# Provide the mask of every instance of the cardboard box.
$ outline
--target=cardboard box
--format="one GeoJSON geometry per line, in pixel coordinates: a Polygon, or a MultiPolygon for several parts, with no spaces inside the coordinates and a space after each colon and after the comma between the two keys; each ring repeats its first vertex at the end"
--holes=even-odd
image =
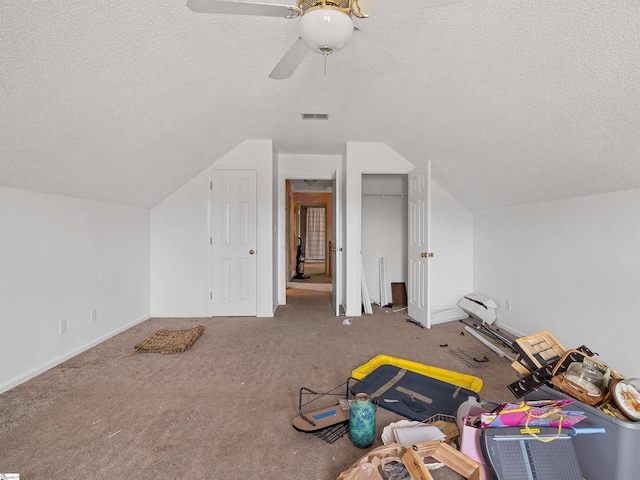
{"type": "MultiPolygon", "coordinates": [[[[394,443],[376,448],[370,451],[362,457],[347,470],[340,474],[337,480],[383,480],[382,469],[387,463],[403,462],[413,480],[434,480],[423,461],[424,457],[431,457],[438,462],[442,463],[466,479],[473,480],[486,480],[478,462],[445,443],[440,441],[420,443],[409,448],[405,448],[398,444],[394,443]]],[[[439,474],[436,478],[443,478],[439,474]]]]}
{"type": "Polygon", "coordinates": [[[495,310],[497,307],[496,303],[491,299],[484,296],[471,293],[462,297],[457,304],[460,307],[472,317],[490,325],[496,320],[496,315],[495,310]]]}

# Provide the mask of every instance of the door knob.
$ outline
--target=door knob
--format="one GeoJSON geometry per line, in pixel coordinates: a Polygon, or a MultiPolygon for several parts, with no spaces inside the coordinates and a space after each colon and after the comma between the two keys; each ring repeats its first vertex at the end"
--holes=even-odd
{"type": "Polygon", "coordinates": [[[253,249],[248,252],[252,255],[254,254],[254,250],[253,249]]]}

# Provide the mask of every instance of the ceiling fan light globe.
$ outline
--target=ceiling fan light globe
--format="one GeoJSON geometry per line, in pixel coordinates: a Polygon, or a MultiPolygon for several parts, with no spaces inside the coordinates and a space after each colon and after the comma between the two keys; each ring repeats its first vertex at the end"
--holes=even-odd
{"type": "Polygon", "coordinates": [[[300,19],[301,38],[312,50],[325,54],[340,50],[347,44],[353,33],[354,25],[350,16],[342,11],[331,8],[320,8],[308,11],[300,19]]]}

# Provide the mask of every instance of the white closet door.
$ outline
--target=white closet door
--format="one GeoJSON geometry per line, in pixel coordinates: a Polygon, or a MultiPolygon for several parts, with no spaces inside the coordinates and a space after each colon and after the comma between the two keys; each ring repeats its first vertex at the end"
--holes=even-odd
{"type": "Polygon", "coordinates": [[[408,222],[408,315],[427,328],[431,327],[430,312],[429,266],[432,255],[430,248],[430,183],[431,179],[430,162],[425,162],[409,173],[408,222]]]}
{"type": "Polygon", "coordinates": [[[257,227],[256,184],[256,170],[213,170],[211,181],[210,214],[211,283],[212,289],[210,296],[210,311],[212,316],[257,316],[257,270],[256,231],[257,227]]]}

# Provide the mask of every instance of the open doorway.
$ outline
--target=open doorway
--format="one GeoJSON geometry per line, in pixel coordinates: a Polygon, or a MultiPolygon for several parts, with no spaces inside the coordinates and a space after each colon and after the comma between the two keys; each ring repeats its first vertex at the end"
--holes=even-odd
{"type": "Polygon", "coordinates": [[[332,258],[330,241],[332,234],[332,191],[331,180],[286,180],[287,199],[286,203],[287,275],[287,288],[331,291],[332,258]]]}
{"type": "MultiPolygon", "coordinates": [[[[363,270],[371,301],[381,306],[398,303],[394,298],[392,284],[407,286],[408,275],[408,176],[404,174],[362,174],[362,184],[361,223],[362,227],[361,246],[363,270]]],[[[406,297],[403,304],[397,306],[406,306],[406,297]]]]}

